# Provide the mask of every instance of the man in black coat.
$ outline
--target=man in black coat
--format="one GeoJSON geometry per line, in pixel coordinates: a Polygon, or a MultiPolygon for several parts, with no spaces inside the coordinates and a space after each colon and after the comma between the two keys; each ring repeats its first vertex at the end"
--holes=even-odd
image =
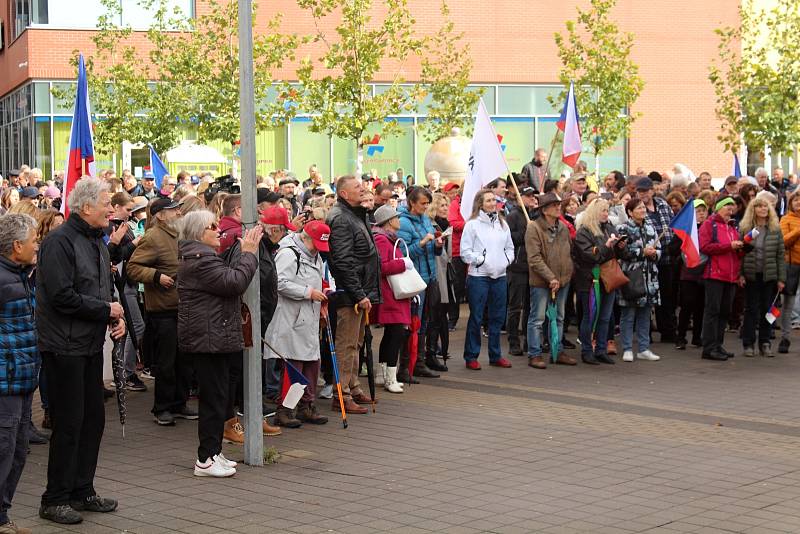
{"type": "Polygon", "coordinates": [[[529,271],[525,241],[525,237],[528,221],[534,219],[537,203],[536,190],[528,185],[520,190],[524,207],[517,207],[509,214],[507,221],[515,250],[515,260],[507,269],[508,297],[508,305],[507,326],[510,354],[516,356],[522,355],[527,349],[526,336],[527,325],[530,308],[529,271]],[[523,209],[527,212],[527,219],[523,209]]]}
{"type": "Polygon", "coordinates": [[[39,349],[42,355],[47,380],[53,431],[49,452],[47,489],[43,495],[39,512],[40,517],[62,524],[74,524],[82,521],[81,511],[110,512],[116,509],[117,501],[97,496],[93,484],[105,419],[103,396],[103,347],[108,330],[114,339],[125,335],[122,305],[113,300],[109,252],[103,240],[103,231],[112,212],[108,185],[98,179],[88,177],[79,180],[69,194],[67,201],[71,213],[66,222],[47,236],[41,245],[38,258],[37,281],[37,328],[39,349]]]}
{"type": "MultiPolygon", "coordinates": [[[[380,303],[380,260],[367,219],[367,211],[361,204],[364,189],[362,183],[355,176],[343,176],[337,182],[337,202],[330,211],[326,221],[331,230],[330,243],[329,265],[336,284],[337,324],[335,342],[343,400],[347,413],[366,413],[367,409],[358,405],[374,402],[361,388],[358,378],[359,348],[363,343],[367,315],[374,304],[380,303]]],[[[338,409],[338,401],[334,395],[333,407],[338,409]]]]}

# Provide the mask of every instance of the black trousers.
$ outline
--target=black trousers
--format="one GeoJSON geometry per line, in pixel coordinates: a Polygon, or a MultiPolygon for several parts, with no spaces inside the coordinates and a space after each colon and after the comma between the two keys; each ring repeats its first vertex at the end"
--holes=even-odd
{"type": "MultiPolygon", "coordinates": [[[[228,398],[226,414],[226,420],[232,418],[236,415],[236,406],[242,411],[244,410],[243,401],[243,368],[244,364],[243,359],[244,358],[243,351],[232,353],[229,359],[229,383],[228,398]]],[[[263,371],[263,362],[266,361],[262,359],[262,373],[263,371]]]]}
{"type": "MultiPolygon", "coordinates": [[[[770,343],[772,325],[766,319],[766,315],[777,294],[777,281],[763,281],[763,274],[756,274],[757,278],[746,282],[744,290],[745,294],[744,320],[742,330],[742,341],[744,347],[754,346],[757,340],[759,345],[770,343]]],[[[791,310],[784,310],[783,313],[791,313],[791,310]]]]}
{"type": "Polygon", "coordinates": [[[703,283],[700,281],[680,280],[679,289],[680,308],[678,326],[678,339],[685,341],[689,328],[690,320],[692,327],[692,340],[693,344],[699,344],[701,339],[704,310],[705,294],[703,283]]]}
{"type": "Polygon", "coordinates": [[[508,308],[506,325],[508,337],[509,346],[511,350],[518,348],[523,349],[527,344],[526,339],[528,318],[530,313],[530,298],[529,279],[528,272],[524,273],[507,271],[508,295],[508,308]]]}
{"type": "Polygon", "coordinates": [[[198,451],[198,459],[201,463],[218,454],[222,449],[222,441],[228,406],[230,360],[236,356],[241,357],[241,352],[216,354],[206,353],[195,353],[190,355],[195,367],[199,390],[198,431],[199,444],[198,451]]]}
{"type": "Polygon", "coordinates": [[[659,291],[661,300],[660,305],[656,307],[655,313],[657,326],[660,333],[662,342],[670,342],[674,341],[676,328],[675,327],[675,314],[676,304],[674,300],[674,294],[673,283],[674,277],[672,265],[659,265],[658,275],[659,291]]]}
{"type": "Polygon", "coordinates": [[[436,304],[432,310],[429,322],[427,326],[426,351],[426,356],[435,357],[439,346],[442,355],[447,356],[449,352],[449,318],[448,314],[450,307],[450,303],[440,303],[436,304]]]}
{"type": "Polygon", "coordinates": [[[401,347],[406,343],[407,337],[406,325],[398,324],[385,324],[383,335],[379,349],[379,363],[386,363],[388,367],[396,367],[401,347]]]}
{"type": "Polygon", "coordinates": [[[454,256],[451,261],[455,275],[453,281],[453,287],[455,298],[450,304],[449,315],[450,325],[454,327],[460,316],[460,304],[466,301],[466,287],[467,265],[461,260],[460,256],[454,256]]]}
{"type": "Polygon", "coordinates": [[[705,287],[705,308],[702,332],[703,353],[708,354],[718,349],[722,346],[725,331],[733,302],[736,284],[708,279],[704,281],[705,287]]]}
{"type": "Polygon", "coordinates": [[[105,415],[103,391],[103,353],[84,356],[67,356],[44,352],[43,357],[48,380],[52,432],[49,449],[47,487],[42,497],[42,504],[47,506],[68,504],[72,500],[80,500],[96,494],[93,484],[99,451],[105,423],[105,415]]]}
{"type": "Polygon", "coordinates": [[[188,398],[192,374],[191,362],[178,350],[177,327],[177,313],[150,313],[150,321],[154,343],[154,360],[153,364],[155,373],[154,402],[152,413],[157,414],[167,411],[180,411],[186,404],[188,398]]]}

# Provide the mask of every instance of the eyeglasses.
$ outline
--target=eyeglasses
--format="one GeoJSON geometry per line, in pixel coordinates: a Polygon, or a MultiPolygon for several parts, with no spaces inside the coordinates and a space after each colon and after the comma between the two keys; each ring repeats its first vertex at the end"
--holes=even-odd
{"type": "Polygon", "coordinates": [[[205,230],[218,231],[218,227],[219,228],[217,223],[211,223],[210,225],[205,228],[205,230]]]}

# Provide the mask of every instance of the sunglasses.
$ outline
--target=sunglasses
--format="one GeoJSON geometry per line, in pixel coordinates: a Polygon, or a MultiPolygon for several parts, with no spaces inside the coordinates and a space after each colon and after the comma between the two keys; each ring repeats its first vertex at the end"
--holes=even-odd
{"type": "Polygon", "coordinates": [[[218,225],[217,223],[211,223],[210,225],[205,228],[205,230],[218,231],[219,226],[218,225]]]}

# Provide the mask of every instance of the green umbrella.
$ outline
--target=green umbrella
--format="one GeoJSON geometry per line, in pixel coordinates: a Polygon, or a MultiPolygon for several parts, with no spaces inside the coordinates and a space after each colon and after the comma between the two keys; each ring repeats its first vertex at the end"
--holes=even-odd
{"type": "Polygon", "coordinates": [[[556,290],[551,290],[551,296],[546,309],[545,314],[549,322],[550,336],[550,348],[552,361],[555,363],[558,357],[559,347],[561,339],[559,333],[557,318],[558,315],[556,303],[556,290]]]}

